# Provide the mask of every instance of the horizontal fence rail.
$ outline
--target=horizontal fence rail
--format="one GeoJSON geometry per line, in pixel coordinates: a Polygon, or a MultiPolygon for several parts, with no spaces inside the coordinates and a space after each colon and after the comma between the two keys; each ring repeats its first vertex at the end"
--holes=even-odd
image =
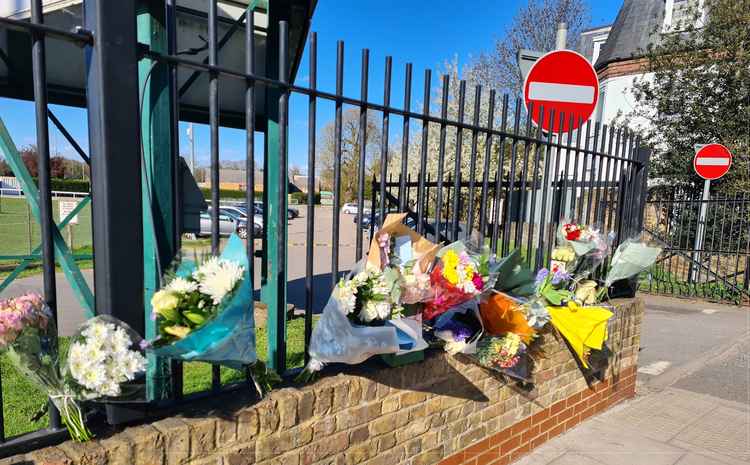
{"type": "Polygon", "coordinates": [[[698,297],[704,299],[741,305],[750,304],[750,195],[741,192],[733,195],[715,194],[705,201],[700,194],[671,190],[667,192],[655,192],[648,199],[645,212],[645,236],[663,245],[664,252],[645,279],[640,282],[640,289],[647,292],[685,297],[698,297]],[[705,222],[700,220],[700,210],[706,208],[705,222]]]}
{"type": "MultiPolygon", "coordinates": [[[[176,77],[178,70],[191,70],[208,79],[205,87],[210,143],[210,205],[221,205],[220,184],[221,144],[219,133],[222,114],[219,96],[226,79],[243,81],[245,108],[245,208],[253,213],[256,161],[255,132],[264,132],[264,226],[262,248],[247,240],[247,253],[254,278],[259,257],[262,301],[269,303],[265,331],[268,341],[266,360],[280,372],[291,376],[305,363],[313,325],[334,284],[364,256],[370,239],[389,212],[407,212],[407,224],[436,242],[464,240],[487,246],[500,255],[519,248],[528,264],[535,268],[545,266],[551,254],[557,226],[563,219],[598,225],[618,242],[639,232],[643,222],[649,151],[641,147],[637,136],[625,128],[575,120],[570,116],[539,108],[542,120],[580,126],[578,130],[545,133],[534,125],[523,101],[445,75],[434,81],[431,70],[424,70],[422,90],[416,88],[413,66],[407,63],[403,71],[403,105],[393,104],[393,58],[385,58],[381,104],[370,96],[370,54],[366,49],[361,52],[360,96],[344,96],[344,42],[337,42],[334,92],[320,90],[316,33],[308,35],[308,86],[292,84],[288,52],[289,24],[269,24],[266,76],[257,75],[253,10],[242,16],[232,31],[245,29],[245,69],[233,69],[222,63],[218,51],[226,41],[218,37],[216,0],[209,1],[207,57],[204,61],[178,53],[174,1],[167,1],[165,31],[169,44],[163,49],[132,43],[141,63],[147,64],[146,82],[140,81],[142,95],[152,76],[165,73],[172,102],[167,118],[172,137],[171,158],[178,167],[179,104],[176,77]],[[291,121],[305,128],[307,189],[302,245],[298,250],[287,216],[288,153],[291,121]],[[294,347],[289,337],[287,297],[304,310],[302,344],[294,347]],[[265,120],[262,127],[256,122],[256,94],[266,94],[265,120]],[[332,207],[316,206],[316,189],[332,192],[332,207]],[[342,213],[345,202],[356,205],[357,213],[349,218],[342,213]],[[289,103],[302,97],[303,105],[289,103]]],[[[95,34],[66,33],[41,25],[41,2],[33,0],[38,12],[31,23],[1,19],[0,27],[23,31],[34,37],[34,67],[40,171],[39,178],[41,208],[45,296],[52,309],[56,308],[51,199],[44,69],[44,36],[48,35],[93,49],[99,46],[95,34]]],[[[230,374],[226,383],[218,366],[211,367],[211,393],[186,394],[183,381],[188,368],[173,362],[167,368],[170,396],[153,404],[160,407],[241,387],[244,375],[230,374]]],[[[14,438],[0,437],[0,456],[59,440],[62,433],[58,417],[52,414],[49,428],[14,438]]],[[[174,184],[173,245],[172,255],[181,249],[180,187],[174,184]]],[[[217,253],[222,248],[219,209],[210,212],[210,252],[217,253]]],[[[92,88],[88,108],[113,95],[114,87],[92,88]]],[[[92,186],[104,182],[106,175],[92,169],[92,186]]],[[[142,141],[141,133],[120,135],[142,141]]],[[[136,316],[147,321],[148,308],[136,316]]],[[[118,248],[123,244],[110,243],[100,247],[118,248]]],[[[97,190],[93,190],[92,204],[97,205],[97,190]]],[[[196,86],[196,77],[182,87],[196,86]]],[[[91,162],[98,157],[92,146],[91,162]]],[[[103,0],[88,0],[100,6],[103,0]]]]}

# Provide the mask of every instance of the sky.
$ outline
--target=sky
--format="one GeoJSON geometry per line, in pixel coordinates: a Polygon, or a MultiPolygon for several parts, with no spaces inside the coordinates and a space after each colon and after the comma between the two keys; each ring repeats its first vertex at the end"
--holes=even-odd
{"type": "MultiPolygon", "coordinates": [[[[501,38],[516,10],[528,0],[475,0],[468,2],[441,0],[382,0],[378,1],[352,0],[319,0],[310,29],[318,33],[318,89],[334,92],[335,86],[336,41],[345,41],[344,94],[351,97],[360,97],[361,49],[370,49],[368,100],[378,103],[383,102],[384,62],[386,56],[393,56],[392,106],[403,106],[404,71],[406,62],[413,62],[412,109],[422,104],[424,69],[433,69],[432,85],[439,84],[439,71],[446,61],[456,59],[461,67],[481,53],[491,48],[496,39],[501,38]]],[[[0,114],[16,144],[20,147],[35,143],[34,103],[0,98],[0,114]]],[[[307,97],[294,95],[290,101],[289,164],[299,166],[305,171],[307,156],[307,97]]],[[[88,152],[86,116],[85,110],[51,105],[52,110],[84,149],[88,152]]],[[[222,160],[238,161],[244,159],[245,145],[244,131],[222,128],[220,132],[220,155],[222,160]]],[[[589,0],[592,27],[613,23],[623,0],[589,0]]],[[[197,165],[207,165],[209,155],[209,134],[207,125],[194,125],[197,165]]],[[[75,152],[59,132],[50,124],[50,146],[53,152],[75,159],[75,152]]],[[[306,48],[295,82],[299,86],[309,85],[309,66],[306,48]]],[[[319,131],[332,116],[333,104],[320,102],[317,115],[319,131]]],[[[190,152],[186,123],[180,123],[180,151],[184,156],[190,152]]],[[[257,136],[256,161],[261,162],[262,137],[257,136]]]]}

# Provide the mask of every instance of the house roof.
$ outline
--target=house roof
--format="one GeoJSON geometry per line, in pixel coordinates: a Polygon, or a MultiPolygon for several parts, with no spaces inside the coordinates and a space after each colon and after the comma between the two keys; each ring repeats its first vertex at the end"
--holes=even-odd
{"type": "Polygon", "coordinates": [[[641,57],[650,43],[658,42],[665,11],[665,0],[624,0],[623,4],[613,25],[606,43],[602,49],[595,65],[595,69],[599,70],[611,63],[641,57]]]}

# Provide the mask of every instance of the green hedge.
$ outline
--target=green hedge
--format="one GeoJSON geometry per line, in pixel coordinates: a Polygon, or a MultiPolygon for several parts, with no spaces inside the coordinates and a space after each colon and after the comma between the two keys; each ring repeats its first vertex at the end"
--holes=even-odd
{"type": "MultiPolygon", "coordinates": [[[[290,195],[291,199],[295,200],[297,204],[303,205],[307,205],[307,194],[302,192],[296,192],[291,194],[290,195]]],[[[314,198],[314,204],[320,204],[320,193],[315,193],[314,198]]]]}
{"type": "MultiPolygon", "coordinates": [[[[244,199],[246,194],[245,195],[245,191],[225,189],[220,189],[219,192],[220,198],[229,199],[244,199]]],[[[211,197],[211,192],[210,188],[200,188],[206,200],[210,201],[211,197]]],[[[255,199],[262,199],[262,192],[257,191],[253,194],[255,199]]]]}
{"type": "MultiPolygon", "coordinates": [[[[51,188],[54,191],[79,192],[90,192],[90,182],[86,180],[74,179],[64,179],[54,178],[50,180],[51,188]]],[[[34,178],[35,183],[38,185],[38,179],[34,178]]]]}

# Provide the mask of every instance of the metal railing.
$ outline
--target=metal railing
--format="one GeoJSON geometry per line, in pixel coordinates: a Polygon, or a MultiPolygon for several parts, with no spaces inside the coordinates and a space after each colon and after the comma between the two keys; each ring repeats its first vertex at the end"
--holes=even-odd
{"type": "Polygon", "coordinates": [[[691,194],[674,188],[664,193],[663,189],[649,196],[646,207],[645,233],[648,237],[660,243],[664,248],[664,252],[651,270],[647,279],[641,282],[640,289],[646,292],[704,299],[741,305],[750,304],[750,194],[738,193],[731,195],[715,194],[705,201],[699,193],[691,194]],[[707,214],[704,222],[700,222],[700,210],[705,205],[707,214]]]}
{"type": "MultiPolygon", "coordinates": [[[[433,104],[432,71],[425,70],[421,111],[412,110],[412,64],[405,65],[403,107],[391,105],[392,58],[386,57],[382,104],[369,100],[369,50],[361,51],[361,96],[344,96],[344,42],[338,41],[334,93],[318,89],[317,34],[308,36],[309,86],[290,84],[287,21],[269,24],[267,46],[275,55],[276,70],[267,66],[267,76],[256,75],[253,13],[245,16],[245,69],[239,70],[221,65],[218,55],[216,0],[208,2],[208,60],[202,61],[176,53],[174,1],[167,1],[165,25],[169,44],[164,51],[140,43],[137,59],[150,64],[148,75],[167,69],[168,87],[173,98],[169,126],[173,137],[178,127],[176,71],[185,68],[208,76],[208,117],[210,132],[211,204],[220,204],[219,88],[225,79],[244,83],[247,186],[255,186],[256,92],[266,92],[266,147],[264,176],[265,228],[261,252],[263,299],[268,305],[268,364],[289,375],[287,359],[287,184],[289,121],[299,119],[289,113],[291,96],[307,96],[307,173],[318,173],[321,153],[333,159],[329,186],[334,198],[331,210],[329,258],[316,245],[315,176],[309,176],[304,236],[304,322],[305,362],[319,296],[326,295],[351,264],[364,256],[365,230],[357,224],[352,246],[342,246],[341,204],[348,200],[342,190],[343,127],[345,106],[357,112],[355,154],[356,200],[359,212],[372,199],[372,229],[390,211],[407,211],[416,230],[443,241],[472,237],[503,254],[520,247],[530,265],[538,268],[550,256],[556,224],[563,218],[599,223],[622,239],[641,228],[649,152],[629,130],[579,120],[579,131],[545,133],[534,126],[521,98],[513,100],[477,86],[468,100],[465,82],[453,83],[447,75],[441,79],[439,103],[433,104]],[[318,103],[333,104],[331,154],[319,145],[318,103]],[[367,161],[369,120],[379,120],[380,149],[367,161]],[[318,269],[322,262],[330,262],[330,277],[318,269]],[[376,177],[369,195],[365,187],[376,177]],[[392,146],[391,140],[400,138],[400,146],[392,146]]],[[[33,36],[39,164],[45,300],[54,311],[56,305],[47,119],[44,66],[44,35],[51,35],[89,48],[88,101],[94,234],[96,310],[116,315],[144,334],[149,309],[144,309],[143,245],[132,239],[143,237],[140,183],[129,185],[124,180],[141,178],[142,168],[122,153],[144,153],[133,98],[139,93],[134,84],[136,42],[123,18],[136,17],[131,2],[86,1],[86,29],[72,34],[41,24],[41,0],[32,0],[33,17],[30,23],[0,18],[0,27],[25,31],[33,36]],[[128,75],[133,79],[106,80],[109,75],[128,75]]],[[[52,414],[49,429],[0,443],[0,456],[61,439],[60,417],[52,414]]],[[[179,363],[170,364],[172,399],[182,399],[182,369],[179,363]]],[[[212,209],[211,251],[219,252],[219,209],[212,209]]],[[[180,247],[180,201],[174,205],[174,253],[180,247]]],[[[574,118],[540,109],[542,120],[575,123],[574,118]]],[[[214,394],[222,389],[218,365],[211,374],[214,394]]],[[[247,252],[254,277],[255,241],[249,240],[247,252]]],[[[244,203],[251,212],[254,193],[249,189],[244,203]]],[[[174,138],[170,153],[176,164],[178,152],[174,138]]],[[[174,199],[179,199],[179,186],[173,186],[174,199]]]]}

